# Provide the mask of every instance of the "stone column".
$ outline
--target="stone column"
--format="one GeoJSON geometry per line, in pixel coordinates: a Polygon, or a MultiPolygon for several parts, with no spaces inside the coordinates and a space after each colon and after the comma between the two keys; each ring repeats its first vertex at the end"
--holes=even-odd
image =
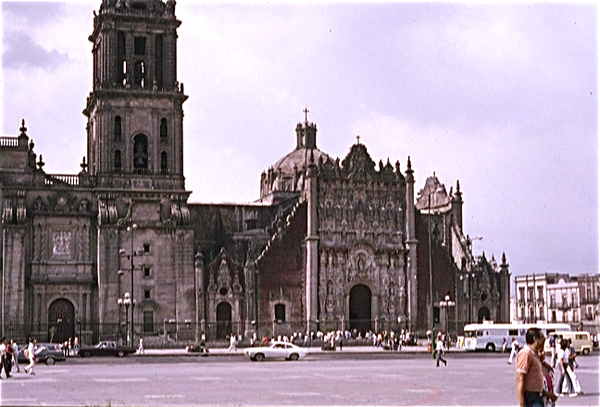
{"type": "Polygon", "coordinates": [[[195,282],[196,304],[196,312],[195,321],[196,327],[195,338],[196,342],[199,342],[201,336],[200,329],[202,328],[198,325],[205,319],[204,308],[204,257],[199,249],[195,256],[195,282]]]}
{"type": "Polygon", "coordinates": [[[318,317],[318,239],[317,231],[318,229],[317,208],[317,168],[314,162],[314,156],[311,149],[310,163],[307,172],[306,200],[307,202],[307,235],[305,240],[306,244],[306,280],[305,284],[306,290],[306,328],[308,334],[316,328],[316,321],[318,317]]]}
{"type": "Polygon", "coordinates": [[[407,272],[407,292],[408,296],[407,313],[409,324],[409,329],[413,329],[416,325],[417,311],[417,242],[415,228],[415,215],[414,192],[414,180],[413,171],[411,165],[410,156],[408,159],[406,174],[406,230],[406,250],[408,251],[406,268],[407,272]]]}

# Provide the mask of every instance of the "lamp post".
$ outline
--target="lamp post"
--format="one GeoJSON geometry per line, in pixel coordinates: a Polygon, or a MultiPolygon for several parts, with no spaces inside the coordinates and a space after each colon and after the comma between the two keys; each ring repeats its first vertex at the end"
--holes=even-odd
{"type": "Polygon", "coordinates": [[[119,305],[119,309],[122,305],[125,306],[126,316],[126,332],[127,330],[126,345],[130,347],[130,342],[131,336],[130,338],[129,323],[129,308],[132,304],[132,301],[129,292],[126,292],[123,298],[119,298],[117,301],[119,305]]]}
{"type": "Polygon", "coordinates": [[[443,301],[440,301],[440,307],[441,307],[445,308],[446,318],[446,335],[449,335],[449,308],[455,306],[455,302],[450,300],[450,296],[446,295],[443,301]]]}
{"type": "Polygon", "coordinates": [[[132,300],[130,304],[131,306],[131,321],[129,337],[130,341],[128,346],[133,346],[134,336],[134,310],[135,306],[134,293],[134,255],[135,257],[134,248],[134,232],[137,226],[134,222],[132,225],[127,227],[127,230],[131,232],[131,240],[130,265],[131,287],[130,285],[131,298],[132,300]]]}

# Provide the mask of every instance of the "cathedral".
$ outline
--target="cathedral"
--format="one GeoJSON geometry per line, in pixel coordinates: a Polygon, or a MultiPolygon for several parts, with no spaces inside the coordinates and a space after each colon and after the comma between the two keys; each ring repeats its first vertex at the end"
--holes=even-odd
{"type": "Polygon", "coordinates": [[[142,335],[147,343],[166,340],[183,341],[224,339],[232,333],[246,337],[337,330],[356,332],[408,329],[421,335],[433,328],[460,334],[465,323],[487,320],[509,323],[510,275],[505,255],[500,261],[472,254],[472,239],[463,232],[462,217],[463,200],[459,182],[448,191],[434,173],[417,193],[409,154],[404,164],[375,162],[359,138],[342,160],[318,149],[317,124],[309,122],[306,109],[302,120],[290,133],[291,152],[262,172],[257,200],[249,204],[208,204],[188,202],[183,165],[183,105],[188,97],[177,77],[177,30],[181,23],[175,15],[175,0],[102,0],[90,37],[93,59],[93,83],[83,111],[87,119],[87,152],[76,175],[47,174],[23,120],[17,137],[0,137],[1,273],[1,334],[21,339],[31,335],[40,340],[61,341],[78,335],[84,344],[110,339],[131,343],[142,335]]]}

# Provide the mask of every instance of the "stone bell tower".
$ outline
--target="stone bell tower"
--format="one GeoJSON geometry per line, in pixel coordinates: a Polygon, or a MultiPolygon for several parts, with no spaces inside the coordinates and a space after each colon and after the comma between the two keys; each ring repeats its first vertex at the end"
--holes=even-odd
{"type": "Polygon", "coordinates": [[[177,80],[177,54],[176,49],[177,29],[181,23],[175,16],[175,1],[147,0],[129,1],[103,0],[99,12],[94,19],[94,31],[88,38],[93,44],[93,89],[88,98],[84,113],[87,117],[88,154],[90,175],[98,177],[98,186],[115,186],[114,176],[118,175],[121,180],[119,187],[148,187],[175,190],[184,188],[183,165],[182,105],[187,98],[177,80]]]}
{"type": "Polygon", "coordinates": [[[177,78],[177,29],[182,23],[175,17],[175,0],[103,0],[94,18],[94,27],[89,39],[93,45],[93,86],[83,113],[88,117],[87,127],[89,174],[94,180],[98,203],[98,274],[100,323],[129,324],[128,341],[142,333],[151,331],[164,320],[191,321],[196,318],[193,235],[187,201],[189,194],[185,189],[183,170],[183,104],[187,98],[177,78]],[[132,302],[129,308],[117,305],[128,295],[132,302]]]}

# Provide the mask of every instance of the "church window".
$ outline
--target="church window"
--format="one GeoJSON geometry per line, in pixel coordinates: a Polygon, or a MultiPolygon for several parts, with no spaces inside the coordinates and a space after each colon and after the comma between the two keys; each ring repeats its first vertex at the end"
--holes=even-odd
{"type": "Polygon", "coordinates": [[[274,308],[275,314],[275,320],[279,321],[283,321],[282,322],[286,320],[286,316],[285,314],[286,308],[284,304],[276,304],[274,308]]]}
{"type": "Polygon", "coordinates": [[[160,161],[160,167],[161,171],[163,174],[167,173],[168,169],[168,165],[167,152],[163,152],[165,151],[161,152],[160,161]]]}
{"type": "Polygon", "coordinates": [[[139,87],[143,88],[145,87],[145,83],[146,71],[145,63],[143,60],[139,60],[135,62],[134,71],[134,84],[139,87]]]}
{"type": "Polygon", "coordinates": [[[146,136],[142,134],[135,135],[134,142],[133,151],[134,159],[133,164],[134,170],[139,170],[148,169],[148,141],[146,136]]]}
{"type": "Polygon", "coordinates": [[[145,55],[146,51],[146,38],[144,37],[135,37],[134,40],[134,54],[137,55],[145,55]]]}
{"type": "Polygon", "coordinates": [[[160,138],[161,142],[165,142],[167,140],[168,134],[167,119],[165,118],[161,118],[159,130],[160,138]]]}
{"type": "Polygon", "coordinates": [[[114,169],[118,171],[119,171],[122,169],[121,150],[115,150],[114,155],[114,169]]]}
{"type": "Polygon", "coordinates": [[[143,273],[144,277],[148,278],[151,277],[151,268],[148,266],[144,266],[143,269],[143,273]]]}
{"type": "Polygon", "coordinates": [[[145,290],[144,291],[144,299],[150,299],[151,297],[151,290],[147,289],[145,290]]]}
{"type": "Polygon", "coordinates": [[[144,311],[143,314],[143,328],[144,332],[152,332],[154,331],[153,318],[153,311],[149,310],[150,311],[144,311]]]}
{"type": "Polygon", "coordinates": [[[114,134],[116,139],[120,139],[121,138],[122,130],[122,120],[121,116],[116,115],[114,119],[114,134]]]}
{"type": "Polygon", "coordinates": [[[126,77],[126,40],[125,33],[120,30],[117,34],[117,82],[121,85],[125,85],[126,77]]]}
{"type": "Polygon", "coordinates": [[[150,248],[151,250],[150,244],[147,244],[147,243],[143,245],[143,250],[144,254],[149,254],[150,252],[150,248]]]}

